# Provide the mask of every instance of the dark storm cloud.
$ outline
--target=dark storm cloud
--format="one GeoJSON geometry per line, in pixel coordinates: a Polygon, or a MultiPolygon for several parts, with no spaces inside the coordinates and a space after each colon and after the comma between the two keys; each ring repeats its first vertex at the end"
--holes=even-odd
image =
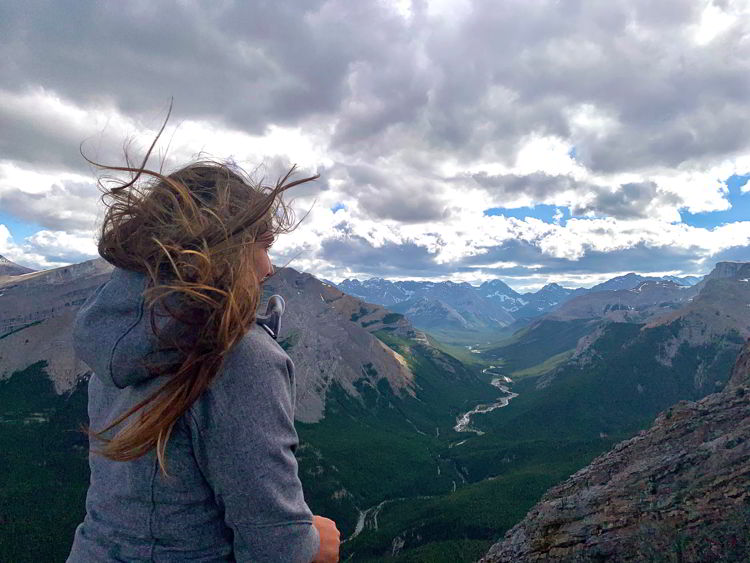
{"type": "MultiPolygon", "coordinates": [[[[705,47],[693,44],[684,26],[698,21],[701,6],[688,0],[667,2],[655,8],[653,3],[621,1],[603,3],[563,2],[474,2],[470,16],[458,23],[454,33],[431,34],[428,50],[440,66],[446,81],[435,90],[434,104],[466,130],[482,122],[480,136],[503,140],[533,131],[560,135],[575,144],[579,160],[595,170],[632,170],[651,165],[675,166],[685,161],[734,152],[748,147],[748,96],[750,92],[748,46],[741,39],[747,34],[748,19],[739,18],[734,27],[705,47]],[[620,123],[610,131],[573,131],[564,114],[569,108],[588,103],[620,123]],[[486,93],[499,86],[511,94],[511,101],[486,105],[486,93]],[[472,85],[457,95],[457,84],[472,85]]],[[[456,136],[458,150],[471,142],[476,132],[456,136]]]]}
{"type": "Polygon", "coordinates": [[[112,100],[128,114],[150,115],[173,95],[180,115],[222,120],[251,132],[261,132],[268,123],[292,123],[311,114],[336,111],[345,90],[350,64],[361,58],[377,61],[379,46],[391,40],[389,31],[399,19],[375,3],[302,2],[242,2],[219,5],[76,2],[71,4],[47,3],[5,3],[0,14],[0,24],[3,88],[17,90],[42,85],[67,98],[86,103],[112,100]]]}
{"type": "MultiPolygon", "coordinates": [[[[496,247],[488,248],[487,253],[465,258],[457,267],[462,271],[476,270],[478,266],[500,262],[513,262],[523,265],[533,265],[526,273],[545,274],[588,274],[629,271],[657,271],[680,270],[691,272],[700,266],[698,249],[693,248],[659,247],[651,247],[642,243],[627,249],[604,252],[588,249],[585,255],[575,261],[545,254],[535,245],[524,241],[510,240],[496,247]]],[[[492,269],[482,268],[483,272],[492,272],[492,269]]],[[[501,268],[497,272],[503,272],[507,269],[501,268]]]]}
{"type": "Polygon", "coordinates": [[[419,223],[437,221],[444,217],[447,212],[445,208],[428,193],[411,193],[405,192],[401,194],[390,192],[383,192],[376,187],[360,196],[359,202],[371,217],[382,219],[390,219],[404,223],[419,223]]]}
{"type": "Polygon", "coordinates": [[[695,248],[661,247],[646,246],[643,242],[630,248],[606,252],[590,250],[577,262],[561,259],[550,261],[548,266],[539,272],[583,274],[618,272],[646,272],[679,270],[689,273],[700,270],[701,266],[698,260],[699,250],[695,248]]]}
{"type": "MultiPolygon", "coordinates": [[[[589,250],[579,259],[575,261],[543,254],[538,247],[524,241],[507,241],[501,245],[490,249],[487,254],[468,258],[454,269],[460,273],[476,272],[478,265],[500,261],[517,262],[518,266],[495,268],[480,268],[484,277],[501,279],[522,293],[524,287],[536,287],[554,280],[568,287],[591,286],[595,282],[581,283],[587,278],[605,275],[611,277],[629,272],[644,273],[675,271],[683,274],[705,275],[721,259],[717,256],[701,260],[698,249],[691,248],[687,249],[672,247],[650,247],[641,243],[631,248],[607,252],[589,250]]],[[[745,260],[750,259],[749,249],[743,248],[745,260]]]]}
{"type": "Polygon", "coordinates": [[[82,139],[75,132],[64,126],[62,122],[51,119],[36,119],[30,115],[20,115],[6,104],[0,104],[0,155],[5,159],[16,161],[39,168],[62,169],[81,169],[85,164],[78,151],[78,146],[82,139]]]}
{"type": "Polygon", "coordinates": [[[745,38],[749,22],[742,18],[709,45],[694,45],[686,28],[699,20],[701,5],[689,0],[650,2],[619,0],[605,3],[493,1],[475,0],[466,14],[447,19],[431,18],[423,2],[414,2],[412,19],[403,19],[383,2],[314,1],[300,2],[258,2],[215,5],[77,2],[5,3],[0,14],[2,88],[19,91],[40,86],[82,104],[113,100],[124,112],[151,118],[170,96],[175,96],[179,116],[213,118],[258,134],[270,123],[295,124],[313,115],[335,125],[334,147],[360,156],[401,152],[406,141],[417,141],[437,156],[445,151],[471,158],[483,154],[507,162],[529,133],[556,134],[575,144],[578,160],[595,170],[610,171],[666,166],[730,155],[748,147],[750,136],[750,58],[745,38]],[[618,122],[611,130],[595,131],[572,128],[568,112],[586,103],[618,122]]]}
{"type": "Polygon", "coordinates": [[[596,190],[596,195],[593,201],[586,205],[572,208],[572,214],[577,215],[583,215],[590,212],[599,215],[609,216],[619,219],[645,218],[649,216],[649,205],[666,206],[676,208],[683,202],[678,196],[672,193],[660,192],[654,182],[625,183],[613,191],[600,188],[596,190]]]}
{"type": "Polygon", "coordinates": [[[428,177],[422,177],[404,183],[404,178],[385,169],[369,165],[350,165],[339,163],[327,172],[329,176],[337,178],[346,183],[345,193],[350,197],[356,197],[360,210],[370,218],[394,220],[403,223],[420,223],[442,220],[450,214],[447,205],[436,186],[438,182],[428,177]]]}
{"type": "Polygon", "coordinates": [[[423,247],[409,242],[402,244],[387,243],[379,247],[374,246],[364,239],[355,235],[346,238],[336,239],[329,239],[323,242],[322,249],[317,257],[334,262],[342,267],[374,276],[390,277],[397,276],[413,276],[418,277],[433,276],[442,269],[434,263],[434,257],[423,247]]]}
{"type": "Polygon", "coordinates": [[[729,261],[746,262],[750,261],[750,246],[746,246],[734,246],[720,252],[710,258],[708,262],[712,264],[719,261],[729,261]]]}
{"type": "MultiPolygon", "coordinates": [[[[702,275],[708,273],[719,259],[740,260],[739,255],[725,258],[718,256],[701,261],[697,249],[686,249],[671,247],[651,247],[641,244],[627,249],[605,252],[589,250],[577,261],[545,255],[537,246],[524,241],[510,240],[489,249],[485,254],[474,256],[452,263],[436,264],[433,257],[425,248],[409,243],[401,245],[387,244],[381,247],[375,247],[360,237],[352,236],[324,241],[318,257],[360,273],[361,276],[432,278],[450,277],[456,274],[472,274],[481,271],[482,277],[502,279],[514,288],[532,285],[537,286],[552,280],[570,276],[569,286],[581,284],[575,278],[610,274],[614,276],[626,272],[645,273],[671,271],[702,275]],[[493,268],[483,266],[498,262],[512,262],[518,265],[493,268]]],[[[750,259],[748,248],[744,247],[739,254],[750,259]]]]}
{"type": "Polygon", "coordinates": [[[572,177],[561,175],[550,175],[540,172],[524,175],[511,174],[497,175],[489,175],[483,172],[471,175],[473,179],[482,187],[494,195],[501,196],[509,196],[528,195],[536,201],[540,201],[569,190],[587,191],[585,190],[601,189],[586,182],[576,182],[572,177]]]}
{"type": "Polygon", "coordinates": [[[554,196],[569,192],[576,192],[580,194],[591,194],[591,198],[587,203],[571,207],[572,215],[581,215],[592,214],[624,219],[649,217],[649,205],[679,207],[683,201],[674,194],[660,191],[654,182],[637,182],[622,184],[612,188],[587,182],[578,181],[568,176],[547,174],[538,172],[527,175],[506,174],[502,175],[489,175],[485,173],[478,173],[471,176],[477,183],[500,201],[506,197],[528,196],[536,202],[554,201],[554,196]]]}

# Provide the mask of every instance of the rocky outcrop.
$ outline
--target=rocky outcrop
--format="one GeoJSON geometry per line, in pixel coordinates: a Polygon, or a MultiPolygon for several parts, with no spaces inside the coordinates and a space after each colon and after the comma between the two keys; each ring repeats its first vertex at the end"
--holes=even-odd
{"type": "Polygon", "coordinates": [[[571,561],[748,561],[750,557],[750,345],[749,341],[738,358],[726,389],[696,402],[681,402],[659,415],[650,429],[618,445],[561,484],[549,490],[520,523],[507,532],[504,539],[492,547],[480,563],[571,561]]]}

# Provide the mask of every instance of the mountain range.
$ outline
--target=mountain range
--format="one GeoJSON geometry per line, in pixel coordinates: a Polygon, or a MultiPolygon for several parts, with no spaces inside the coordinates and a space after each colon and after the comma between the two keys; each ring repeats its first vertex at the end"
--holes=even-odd
{"type": "MultiPolygon", "coordinates": [[[[278,292],[287,302],[279,341],[295,362],[297,377],[297,424],[301,442],[297,452],[306,498],[315,512],[335,519],[345,540],[341,557],[354,561],[475,561],[486,553],[496,539],[517,524],[544,494],[617,444],[649,428],[657,414],[682,400],[696,401],[729,388],[729,371],[750,329],[750,264],[722,262],[700,283],[679,286],[672,280],[614,279],[599,288],[568,293],[562,306],[527,321],[513,335],[470,347],[446,345],[411,323],[408,314],[392,310],[408,301],[437,301],[474,323],[484,312],[482,299],[503,302],[503,282],[487,282],[482,295],[466,284],[445,284],[438,288],[403,286],[410,298],[384,306],[362,300],[308,274],[282,268],[267,282],[265,297],[278,292]]],[[[52,270],[16,274],[0,280],[0,465],[14,467],[2,479],[0,502],[0,561],[64,560],[75,525],[82,519],[88,474],[86,439],[74,431],[86,418],[86,384],[91,372],[72,355],[69,329],[79,304],[110,276],[111,266],[99,259],[52,270]]],[[[545,290],[551,302],[563,288],[550,284],[545,290]]]]}
{"type": "Polygon", "coordinates": [[[373,278],[363,281],[348,278],[336,285],[343,291],[371,303],[376,303],[402,313],[417,327],[447,337],[455,336],[460,340],[468,334],[484,333],[501,331],[507,328],[518,329],[532,319],[562,307],[569,300],[591,293],[633,289],[646,282],[668,282],[675,287],[692,287],[701,281],[695,275],[679,278],[672,276],[658,278],[629,273],[606,281],[589,288],[568,289],[554,283],[547,284],[537,291],[520,294],[500,279],[489,280],[476,287],[467,283],[445,282],[391,281],[380,278],[373,278]]]}

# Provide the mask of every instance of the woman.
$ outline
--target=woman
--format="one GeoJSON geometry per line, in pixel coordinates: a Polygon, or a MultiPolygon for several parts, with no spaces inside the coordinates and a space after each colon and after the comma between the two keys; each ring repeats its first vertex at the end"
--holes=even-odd
{"type": "Polygon", "coordinates": [[[292,229],[291,215],[281,199],[282,191],[317,177],[289,181],[293,169],[272,188],[256,185],[230,166],[214,162],[195,163],[166,176],[145,168],[153,143],[140,167],[104,167],[134,174],[133,180],[105,190],[106,211],[97,248],[102,257],[115,266],[111,279],[96,290],[79,311],[74,330],[75,352],[93,369],[88,394],[91,477],[84,522],[77,527],[68,562],[151,561],[338,562],[339,534],[334,521],[312,514],[304,499],[294,454],[299,441],[294,426],[294,365],[275,339],[255,322],[264,280],[273,273],[267,252],[276,234],[292,229]]]}

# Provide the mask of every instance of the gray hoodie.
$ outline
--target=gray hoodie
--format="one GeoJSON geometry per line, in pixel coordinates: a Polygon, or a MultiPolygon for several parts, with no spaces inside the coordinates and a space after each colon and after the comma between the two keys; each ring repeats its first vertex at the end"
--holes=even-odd
{"type": "MultiPolygon", "coordinates": [[[[174,426],[166,451],[168,479],[160,473],[154,449],[135,461],[119,462],[89,453],[91,475],[84,521],[77,527],[68,563],[128,561],[211,562],[215,561],[309,563],[319,550],[319,536],[304,498],[294,453],[299,441],[294,426],[295,383],[293,362],[272,337],[256,323],[228,354],[220,374],[174,426]]],[[[143,274],[116,268],[110,280],[98,288],[79,311],[74,330],[75,353],[94,371],[88,386],[88,411],[91,429],[97,431],[165,383],[165,377],[151,377],[140,362],[156,345],[142,294],[147,280],[143,274]]],[[[158,321],[165,331],[173,329],[176,321],[158,321]]],[[[127,420],[104,435],[111,438],[127,420]]]]}

